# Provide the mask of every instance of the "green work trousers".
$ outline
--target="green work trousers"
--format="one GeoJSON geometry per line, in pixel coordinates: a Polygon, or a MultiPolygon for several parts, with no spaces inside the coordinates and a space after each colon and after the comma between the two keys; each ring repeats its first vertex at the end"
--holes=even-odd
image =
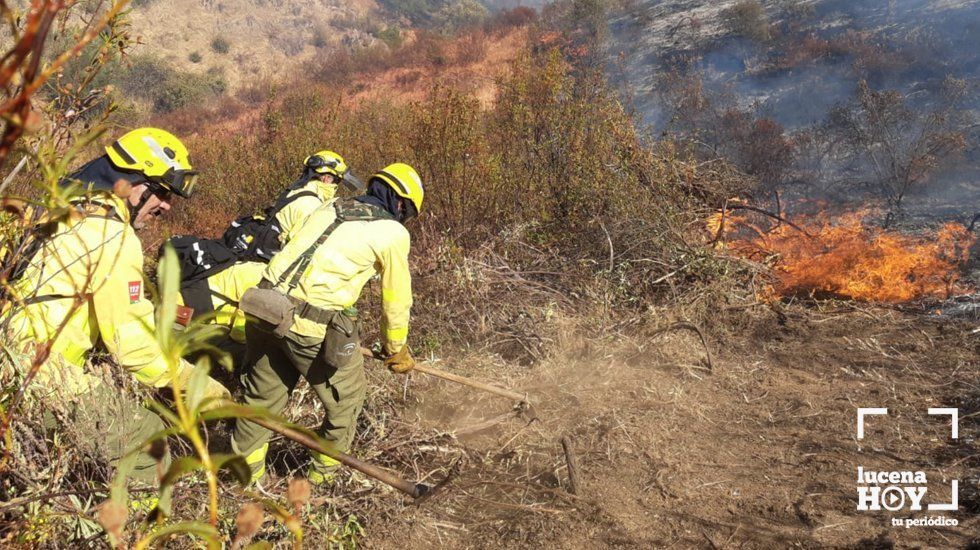
{"type": "MultiPolygon", "coordinates": [[[[264,408],[277,415],[281,413],[301,375],[305,378],[323,404],[326,414],[319,432],[338,451],[347,452],[355,434],[357,418],[362,408],[366,392],[366,381],[361,354],[357,321],[337,311],[327,324],[326,336],[321,340],[289,332],[283,339],[275,336],[270,325],[262,321],[250,319],[246,326],[247,353],[242,381],[245,389],[244,402],[247,406],[264,408]]],[[[232,438],[232,449],[246,458],[256,480],[264,471],[264,460],[271,431],[251,421],[238,418],[232,438]]],[[[323,475],[328,475],[337,465],[334,461],[314,455],[313,469],[323,475]]]]}
{"type": "MultiPolygon", "coordinates": [[[[162,419],[113,387],[101,383],[71,400],[64,414],[45,414],[45,424],[48,429],[67,431],[69,427],[60,425],[64,422],[72,425],[70,429],[78,434],[78,444],[81,450],[94,457],[108,460],[113,467],[120,467],[123,461],[132,466],[130,478],[155,486],[157,481],[157,461],[143,450],[127,458],[126,454],[166,427],[162,419]]],[[[165,470],[169,464],[169,453],[165,453],[161,461],[165,470]]]]}

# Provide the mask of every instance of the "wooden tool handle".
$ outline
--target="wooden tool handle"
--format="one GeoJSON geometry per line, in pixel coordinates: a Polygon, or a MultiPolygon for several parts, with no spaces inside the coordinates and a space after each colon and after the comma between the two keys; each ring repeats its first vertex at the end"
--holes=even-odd
{"type": "Polygon", "coordinates": [[[526,401],[526,396],[521,394],[454,374],[423,364],[417,364],[413,370],[432,376],[475,388],[507,398],[511,400],[521,402],[526,401]]]}
{"type": "MultiPolygon", "coordinates": [[[[425,364],[417,363],[413,370],[432,376],[485,391],[518,402],[527,402],[526,395],[518,393],[458,375],[447,372],[425,364]]],[[[377,356],[369,349],[362,347],[361,352],[365,357],[381,360],[383,359],[377,356]]]]}
{"type": "Polygon", "coordinates": [[[345,465],[382,482],[416,499],[426,495],[430,491],[430,487],[423,484],[410,482],[386,470],[355,458],[345,453],[329,449],[313,438],[306,434],[299,431],[270,422],[262,418],[251,418],[250,420],[320,453],[327,455],[345,465]]]}

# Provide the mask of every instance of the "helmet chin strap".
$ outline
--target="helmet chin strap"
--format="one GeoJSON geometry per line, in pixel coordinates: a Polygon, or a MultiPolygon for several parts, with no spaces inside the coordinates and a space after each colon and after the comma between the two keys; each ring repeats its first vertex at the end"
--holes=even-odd
{"type": "Polygon", "coordinates": [[[134,206],[132,203],[127,201],[130,207],[130,222],[134,227],[139,213],[152,196],[154,192],[147,185],[142,194],[138,203],[134,206]]]}

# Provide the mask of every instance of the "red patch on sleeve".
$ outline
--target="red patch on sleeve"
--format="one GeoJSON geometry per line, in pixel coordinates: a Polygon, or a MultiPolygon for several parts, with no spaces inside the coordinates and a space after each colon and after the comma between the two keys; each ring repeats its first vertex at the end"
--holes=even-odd
{"type": "Polygon", "coordinates": [[[142,281],[133,281],[128,283],[129,296],[131,304],[139,302],[142,297],[142,281]]]}

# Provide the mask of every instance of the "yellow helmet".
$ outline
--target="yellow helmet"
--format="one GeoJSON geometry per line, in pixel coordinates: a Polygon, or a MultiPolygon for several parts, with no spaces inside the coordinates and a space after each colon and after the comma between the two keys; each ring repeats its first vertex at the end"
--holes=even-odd
{"type": "Polygon", "coordinates": [[[151,127],[145,127],[130,131],[105,148],[106,153],[114,166],[120,170],[140,173],[145,176],[149,183],[159,185],[185,198],[190,197],[197,179],[198,172],[192,169],[188,156],[188,151],[181,141],[169,132],[151,127]]]}
{"type": "Polygon", "coordinates": [[[335,176],[339,179],[343,179],[349,169],[348,165],[340,155],[332,151],[327,150],[323,150],[307,157],[304,161],[304,165],[319,174],[331,174],[335,176]]]}
{"type": "Polygon", "coordinates": [[[410,165],[403,163],[394,163],[386,167],[372,176],[371,181],[377,179],[383,182],[393,189],[397,195],[407,200],[414,206],[416,215],[421,212],[424,195],[424,188],[419,174],[410,165]]]}

